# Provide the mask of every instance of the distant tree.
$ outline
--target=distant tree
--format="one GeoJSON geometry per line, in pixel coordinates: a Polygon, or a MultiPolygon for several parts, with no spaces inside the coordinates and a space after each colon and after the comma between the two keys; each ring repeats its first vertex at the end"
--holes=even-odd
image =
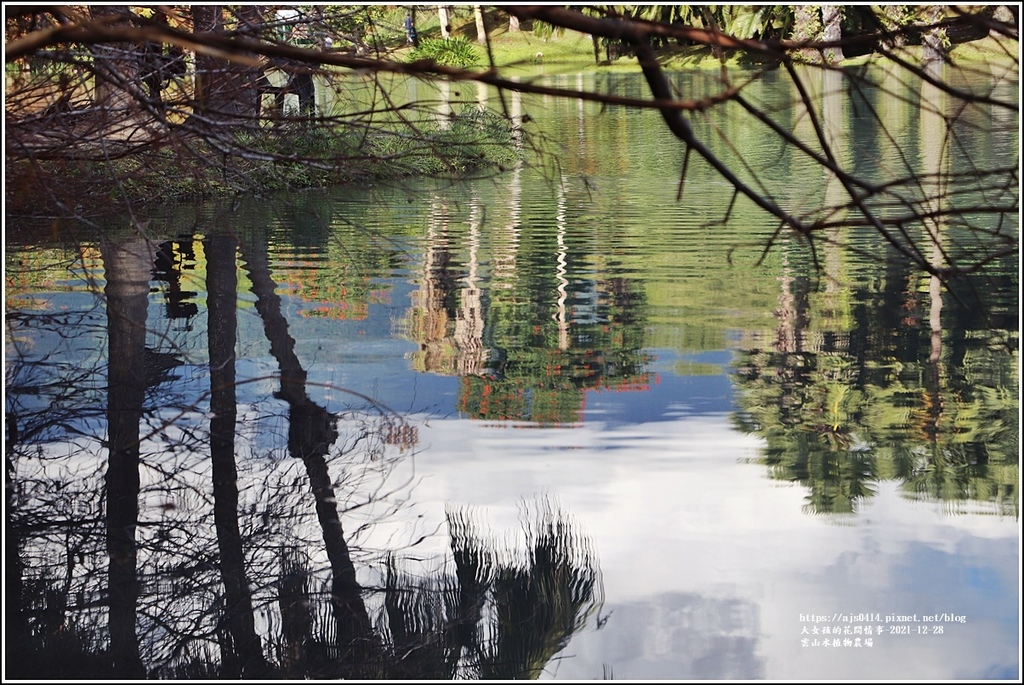
{"type": "MultiPolygon", "coordinates": [[[[215,54],[199,51],[196,56],[195,108],[192,115],[205,122],[235,118],[242,119],[255,117],[259,110],[259,92],[257,86],[260,75],[259,63],[256,55],[247,51],[238,51],[236,60],[226,61],[215,54]]],[[[196,5],[191,8],[195,33],[222,34],[229,30],[260,35],[263,9],[256,6],[241,6],[234,22],[227,23],[222,7],[218,5],[196,5]]]]}
{"type": "Polygon", "coordinates": [[[448,7],[440,4],[438,7],[438,16],[440,27],[440,31],[442,38],[446,38],[450,37],[451,27],[448,7]]]}
{"type": "Polygon", "coordinates": [[[484,16],[484,12],[481,5],[473,5],[475,23],[477,35],[477,42],[481,44],[487,44],[488,38],[487,33],[487,29],[484,16]]]}

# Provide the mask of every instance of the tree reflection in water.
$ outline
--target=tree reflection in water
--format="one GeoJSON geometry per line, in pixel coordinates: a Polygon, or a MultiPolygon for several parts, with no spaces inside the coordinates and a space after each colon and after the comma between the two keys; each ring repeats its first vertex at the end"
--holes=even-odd
{"type": "Polygon", "coordinates": [[[771,478],[798,483],[807,489],[805,510],[812,514],[843,515],[855,513],[876,494],[882,481],[895,481],[906,498],[940,501],[949,513],[970,510],[1015,517],[1019,515],[1019,411],[1015,380],[1015,331],[972,322],[973,308],[961,305],[949,308],[944,317],[953,333],[944,337],[937,355],[933,328],[923,330],[907,322],[926,317],[929,302],[919,303],[911,268],[895,259],[888,264],[886,288],[874,292],[862,287],[852,293],[849,331],[828,322],[819,292],[813,292],[810,279],[783,274],[777,330],[760,340],[751,339],[736,357],[734,377],[741,411],[734,416],[737,427],[765,439],[761,462],[771,478]]]}
{"type": "Polygon", "coordinates": [[[170,422],[163,392],[159,406],[148,406],[169,375],[147,373],[146,301],[157,248],[141,240],[105,246],[107,317],[101,326],[110,343],[107,385],[93,394],[107,405],[107,439],[91,438],[88,419],[75,428],[79,438],[56,440],[42,410],[22,424],[48,441],[7,440],[6,595],[7,675],[19,679],[198,678],[536,678],[601,604],[596,556],[565,515],[547,501],[524,513],[526,546],[496,543],[479,535],[468,511],[454,507],[447,512],[451,560],[434,559],[418,574],[400,551],[375,553],[352,543],[373,522],[346,512],[371,505],[367,492],[383,495],[394,465],[415,445],[415,430],[377,405],[334,414],[310,398],[306,373],[295,353],[263,241],[213,235],[205,239],[208,296],[209,412],[188,404],[170,422]],[[238,401],[235,360],[239,252],[281,377],[276,398],[287,404],[287,456],[261,454],[255,436],[266,424],[238,401]],[[342,526],[351,518],[355,534],[342,526]]]}

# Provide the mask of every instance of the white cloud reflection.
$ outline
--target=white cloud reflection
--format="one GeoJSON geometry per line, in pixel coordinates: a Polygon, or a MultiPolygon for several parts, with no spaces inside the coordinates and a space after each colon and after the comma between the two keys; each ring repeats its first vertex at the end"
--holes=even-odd
{"type": "MultiPolygon", "coordinates": [[[[948,515],[939,504],[902,499],[895,484],[883,483],[855,517],[831,518],[804,513],[804,488],[767,479],[765,467],[750,462],[761,448],[757,439],[734,431],[727,416],[719,413],[616,427],[591,421],[571,428],[536,429],[462,420],[433,420],[421,429],[422,450],[414,460],[419,483],[411,497],[424,517],[442,519],[444,502],[479,507],[484,521],[497,531],[517,530],[522,499],[544,494],[559,502],[593,541],[604,577],[606,626],[576,636],[548,677],[599,680],[610,670],[616,679],[926,679],[1015,677],[1019,667],[1019,526],[1014,520],[987,515],[948,515]],[[966,615],[966,624],[944,622],[942,635],[874,636],[872,647],[801,647],[802,614],[864,613],[924,615],[934,613],[966,615]],[[721,616],[743,617],[724,623],[721,616]]],[[[915,632],[938,623],[907,623],[915,632]]]]}
{"type": "MultiPolygon", "coordinates": [[[[363,530],[361,547],[398,550],[425,534],[440,531],[414,549],[420,555],[448,553],[443,517],[446,504],[476,507],[480,522],[500,537],[520,531],[523,501],[545,496],[559,503],[593,544],[604,581],[604,627],[596,631],[593,620],[548,667],[545,678],[595,680],[610,675],[625,680],[954,679],[1016,679],[1019,668],[1020,565],[1019,522],[991,515],[945,513],[940,504],[904,499],[895,483],[882,483],[856,516],[836,519],[804,513],[806,491],[800,486],[768,480],[765,467],[752,462],[762,446],[756,438],[734,431],[726,414],[707,414],[619,426],[591,421],[569,428],[542,429],[465,420],[419,419],[420,451],[400,461],[389,481],[416,483],[396,514],[363,530]],[[873,635],[873,647],[802,647],[802,629],[815,627],[800,614],[842,614],[879,613],[885,626],[908,626],[912,635],[873,635]],[[923,620],[926,614],[964,615],[966,623],[923,620]],[[885,614],[917,615],[917,623],[888,623],[885,614]],[[937,625],[944,629],[941,635],[915,633],[937,625]]],[[[255,484],[279,469],[297,468],[290,459],[252,463],[255,484]]],[[[195,454],[196,463],[180,470],[199,483],[208,482],[207,462],[195,454]]],[[[102,473],[102,458],[74,459],[79,472],[102,473]]],[[[356,517],[375,519],[370,513],[346,512],[348,530],[356,517]]],[[[99,455],[99,446],[82,446],[77,454],[99,455]]],[[[839,621],[839,625],[879,625],[871,622],[839,621]]],[[[318,547],[315,525],[306,537],[318,547]]]]}

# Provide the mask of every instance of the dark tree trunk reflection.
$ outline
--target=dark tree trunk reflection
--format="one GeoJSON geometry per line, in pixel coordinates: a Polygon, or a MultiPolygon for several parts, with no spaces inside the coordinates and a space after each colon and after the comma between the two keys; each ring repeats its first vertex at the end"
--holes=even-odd
{"type": "Polygon", "coordinates": [[[255,627],[252,599],[245,569],[245,560],[239,523],[237,472],[235,461],[236,392],[235,387],[235,346],[237,327],[237,308],[236,239],[228,236],[215,236],[206,240],[208,307],[208,339],[211,375],[211,411],[210,438],[212,465],[215,525],[220,559],[220,574],[224,585],[225,629],[221,647],[223,675],[234,678],[267,676],[269,671],[255,627]]]}
{"type": "Polygon", "coordinates": [[[140,435],[139,431],[147,381],[145,362],[146,325],[150,270],[154,257],[154,250],[144,239],[134,239],[121,243],[107,242],[103,249],[109,333],[108,362],[108,467],[106,476],[108,576],[110,652],[114,677],[135,678],[146,675],[140,657],[136,626],[139,585],[137,570],[136,532],[138,517],[140,435]]]}
{"type": "MultiPolygon", "coordinates": [[[[256,308],[263,322],[265,333],[271,345],[271,353],[278,362],[281,373],[281,389],[278,396],[289,404],[289,453],[303,462],[315,501],[316,511],[332,573],[332,601],[335,611],[335,634],[330,641],[338,651],[329,670],[331,676],[354,675],[349,671],[336,672],[337,668],[350,664],[355,665],[370,664],[378,650],[370,621],[337,508],[337,500],[325,457],[338,436],[335,426],[335,419],[327,410],[310,400],[306,391],[307,374],[295,352],[295,342],[288,331],[288,323],[281,310],[281,301],[271,274],[266,248],[243,245],[242,250],[253,292],[257,296],[256,308]]],[[[265,240],[259,240],[260,246],[265,246],[265,240]]]]}
{"type": "MultiPolygon", "coordinates": [[[[4,535],[4,559],[5,573],[4,596],[4,646],[8,653],[24,653],[29,646],[28,631],[29,627],[24,604],[24,562],[21,556],[21,535],[13,521],[14,513],[17,506],[15,470],[12,454],[16,441],[9,428],[5,446],[5,481],[6,499],[4,515],[5,524],[4,535]]],[[[12,669],[8,672],[13,677],[18,677],[11,673],[12,669]]]]}

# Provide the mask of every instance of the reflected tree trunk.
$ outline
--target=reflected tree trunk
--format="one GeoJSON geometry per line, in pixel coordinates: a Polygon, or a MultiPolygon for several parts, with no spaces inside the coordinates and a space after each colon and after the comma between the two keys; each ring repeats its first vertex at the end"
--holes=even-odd
{"type": "MultiPolygon", "coordinates": [[[[778,320],[775,349],[789,360],[786,364],[787,374],[792,380],[799,371],[789,364],[796,362],[788,355],[802,355],[808,347],[807,333],[810,309],[808,300],[809,280],[800,267],[789,263],[789,240],[784,244],[782,273],[780,277],[781,290],[775,314],[778,320]]],[[[799,73],[811,101],[800,101],[796,108],[796,119],[793,124],[794,134],[802,140],[813,140],[817,138],[814,122],[822,123],[825,133],[824,145],[831,146],[835,138],[829,135],[828,122],[821,120],[829,114],[834,102],[827,99],[822,100],[820,109],[815,110],[816,97],[821,97],[828,86],[819,67],[810,67],[799,73]]],[[[835,193],[839,181],[830,172],[823,180],[826,194],[835,193]]],[[[817,12],[817,7],[799,9],[817,12]]]]}
{"type": "MultiPolygon", "coordinates": [[[[843,143],[850,139],[849,98],[844,92],[841,72],[834,70],[820,70],[821,123],[829,149],[826,153],[833,156],[840,169],[849,170],[853,163],[850,146],[843,143]]],[[[844,246],[846,229],[840,225],[826,230],[826,239],[823,244],[826,303],[823,325],[825,329],[843,330],[843,321],[849,316],[848,303],[842,296],[848,286],[844,246]]],[[[827,172],[823,206],[831,208],[831,220],[843,220],[849,213],[845,206],[849,196],[841,180],[833,172],[827,172]]],[[[823,351],[833,352],[835,344],[845,348],[848,342],[822,340],[823,351]]]]}
{"type": "Polygon", "coordinates": [[[257,299],[255,306],[264,324],[264,332],[271,344],[271,352],[277,361],[281,372],[281,390],[278,396],[289,404],[289,454],[303,461],[315,501],[315,507],[332,573],[332,603],[335,610],[336,634],[331,636],[342,656],[334,668],[353,664],[358,666],[370,663],[377,652],[375,639],[339,514],[336,495],[326,460],[326,456],[337,437],[334,416],[308,398],[306,391],[307,375],[295,352],[295,342],[291,335],[271,273],[265,239],[255,248],[243,244],[242,251],[253,292],[257,299]]]}
{"type": "Polygon", "coordinates": [[[569,314],[567,304],[568,295],[567,290],[570,281],[566,278],[567,270],[567,249],[565,243],[567,220],[566,209],[567,205],[566,194],[566,186],[568,179],[563,175],[559,181],[556,205],[556,225],[557,229],[556,238],[557,242],[555,279],[557,283],[556,290],[556,310],[554,317],[558,327],[558,346],[561,351],[566,351],[569,347],[569,314]]]}
{"type": "MultiPolygon", "coordinates": [[[[886,259],[882,293],[884,306],[878,307],[875,322],[879,329],[893,331],[892,335],[879,337],[884,352],[905,363],[918,363],[917,333],[921,318],[917,279],[914,266],[900,259],[886,259]]],[[[899,146],[889,144],[890,139],[897,140],[911,139],[919,135],[917,107],[912,106],[915,94],[912,85],[906,84],[897,70],[886,70],[880,88],[899,96],[882,98],[878,102],[879,119],[885,124],[877,127],[875,146],[880,152],[879,164],[883,168],[898,168],[905,163],[899,146]]],[[[902,6],[886,6],[885,13],[898,14],[902,6]]]]}
{"type": "Polygon", "coordinates": [[[805,333],[809,322],[806,281],[805,277],[792,275],[794,268],[789,265],[788,253],[784,255],[782,274],[779,278],[780,282],[780,294],[778,300],[778,306],[775,313],[779,323],[776,332],[775,351],[787,355],[804,353],[805,345],[805,333]]]}
{"type": "Polygon", "coordinates": [[[509,199],[509,222],[496,232],[496,241],[495,254],[493,258],[492,291],[512,290],[515,286],[517,271],[517,256],[520,240],[520,228],[522,209],[522,161],[517,161],[509,177],[508,195],[509,199]]]}
{"type": "MultiPolygon", "coordinates": [[[[498,231],[497,235],[501,237],[503,247],[497,247],[493,259],[492,290],[513,289],[517,278],[517,259],[520,242],[520,228],[522,212],[522,175],[523,163],[522,159],[517,159],[509,177],[508,204],[509,220],[507,225],[498,231]]],[[[510,93],[508,112],[513,128],[513,142],[517,149],[521,149],[523,144],[522,117],[522,93],[514,91],[510,93]]]]}
{"type": "Polygon", "coordinates": [[[108,360],[108,467],[105,481],[106,495],[110,653],[114,677],[135,678],[145,676],[145,669],[140,658],[136,624],[139,593],[136,535],[138,520],[140,437],[139,431],[147,382],[145,360],[146,326],[150,273],[156,250],[145,240],[137,238],[120,243],[106,242],[103,248],[109,335],[108,360]]]}
{"type": "MultiPolygon", "coordinates": [[[[942,324],[941,315],[943,303],[942,298],[942,284],[940,278],[934,274],[929,277],[929,290],[930,306],[929,315],[930,339],[930,349],[929,362],[936,366],[940,362],[942,351],[942,324]]],[[[934,266],[939,266],[943,263],[941,246],[936,238],[930,256],[934,266]]]]}
{"type": "MultiPolygon", "coordinates": [[[[926,197],[936,198],[934,206],[925,206],[924,210],[937,217],[942,216],[943,200],[947,192],[945,182],[949,158],[948,154],[949,134],[945,113],[946,96],[942,91],[926,81],[921,82],[920,136],[922,155],[922,170],[926,174],[925,179],[932,178],[933,187],[925,187],[926,197]]],[[[939,426],[943,410],[943,386],[942,354],[943,336],[942,317],[944,285],[939,277],[933,273],[929,277],[929,295],[930,367],[925,379],[926,395],[925,399],[928,413],[928,436],[935,444],[938,440],[939,426]]],[[[924,218],[931,246],[929,257],[930,264],[937,269],[944,269],[948,264],[943,238],[943,228],[941,219],[924,218]]],[[[942,62],[932,61],[925,68],[936,78],[941,78],[942,62]]]]}
{"type": "Polygon", "coordinates": [[[229,236],[214,236],[204,241],[207,258],[208,334],[211,381],[211,450],[215,523],[220,563],[220,573],[225,593],[226,644],[221,644],[223,675],[232,678],[247,678],[265,676],[269,670],[255,626],[251,593],[245,571],[245,559],[239,525],[237,472],[235,460],[236,395],[235,384],[235,348],[237,329],[237,305],[236,240],[229,236]]]}
{"type": "Polygon", "coordinates": [[[468,237],[469,254],[467,261],[467,272],[459,293],[459,305],[453,333],[453,337],[458,347],[455,369],[455,373],[461,376],[483,374],[488,355],[483,342],[485,324],[482,291],[479,285],[479,260],[480,232],[483,222],[484,209],[475,193],[470,201],[470,229],[468,237]]]}
{"type": "MultiPolygon", "coordinates": [[[[921,82],[920,136],[922,155],[922,168],[927,178],[933,178],[932,187],[927,188],[927,197],[935,198],[935,204],[925,209],[934,216],[942,216],[943,200],[947,192],[945,181],[949,158],[948,153],[949,132],[944,114],[946,97],[942,90],[925,81],[921,82]]],[[[929,280],[930,306],[929,319],[931,334],[931,352],[929,361],[936,365],[940,361],[942,342],[942,283],[939,277],[932,273],[929,280]]],[[[937,270],[948,266],[943,241],[943,227],[938,219],[924,218],[925,225],[929,235],[930,246],[929,261],[937,270]]],[[[936,78],[941,78],[942,63],[932,62],[927,65],[927,69],[936,78]]]]}
{"type": "Polygon", "coordinates": [[[272,356],[277,360],[281,374],[281,388],[277,396],[293,407],[309,401],[305,389],[307,375],[295,352],[295,342],[290,334],[288,323],[281,311],[281,300],[276,291],[276,285],[271,275],[268,256],[265,248],[252,248],[243,243],[241,247],[242,255],[252,286],[252,292],[257,297],[256,308],[264,324],[264,332],[270,344],[272,356]]]}

